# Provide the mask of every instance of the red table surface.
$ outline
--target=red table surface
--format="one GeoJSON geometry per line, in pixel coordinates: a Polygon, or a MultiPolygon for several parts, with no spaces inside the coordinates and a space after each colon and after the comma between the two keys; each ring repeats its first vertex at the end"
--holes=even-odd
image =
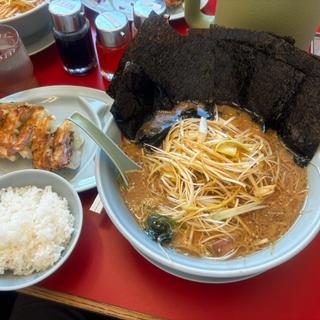
{"type": "MultiPolygon", "coordinates": [[[[288,262],[255,278],[232,284],[202,284],[180,279],[162,271],[148,262],[136,252],[115,228],[105,213],[99,215],[88,212],[97,191],[94,189],[81,194],[84,210],[84,224],[78,245],[69,259],[56,273],[40,284],[41,287],[140,312],[168,319],[320,319],[319,300],[320,274],[320,240],[319,236],[300,254],[288,262]]],[[[55,45],[50,48],[32,57],[35,69],[35,74],[40,86],[53,85],[78,85],[101,89],[106,87],[97,70],[86,76],[74,77],[64,72],[55,45]]],[[[183,20],[173,23],[175,28],[182,32],[186,29],[183,20]]],[[[214,13],[215,1],[210,1],[205,12],[214,13]]]]}

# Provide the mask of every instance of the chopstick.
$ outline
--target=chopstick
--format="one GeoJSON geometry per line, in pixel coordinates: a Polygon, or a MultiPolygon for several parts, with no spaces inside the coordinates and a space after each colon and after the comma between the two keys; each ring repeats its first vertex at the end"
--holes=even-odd
{"type": "Polygon", "coordinates": [[[101,213],[103,209],[103,205],[100,198],[99,194],[98,194],[92,204],[89,210],[92,212],[100,214],[101,213]]]}

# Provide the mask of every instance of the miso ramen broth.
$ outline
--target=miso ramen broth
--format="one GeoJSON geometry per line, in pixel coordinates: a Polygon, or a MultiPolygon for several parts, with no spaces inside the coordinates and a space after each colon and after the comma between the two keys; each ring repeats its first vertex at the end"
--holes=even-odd
{"type": "Polygon", "coordinates": [[[165,223],[166,235],[154,239],[167,245],[184,254],[212,258],[224,259],[247,255],[262,249],[272,244],[288,231],[297,218],[305,200],[307,192],[307,178],[306,169],[300,167],[295,164],[292,156],[282,144],[274,131],[263,133],[258,125],[251,120],[247,113],[228,106],[218,106],[218,118],[214,120],[186,119],[174,125],[160,148],[143,149],[125,140],[123,142],[123,149],[131,158],[143,164],[143,170],[129,173],[130,189],[121,191],[127,205],[141,227],[149,233],[153,218],[165,223]]]}

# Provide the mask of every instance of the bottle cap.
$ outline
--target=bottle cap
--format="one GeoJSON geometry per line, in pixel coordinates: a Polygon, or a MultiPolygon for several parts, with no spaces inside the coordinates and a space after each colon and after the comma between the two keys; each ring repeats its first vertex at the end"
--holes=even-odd
{"type": "Polygon", "coordinates": [[[61,32],[70,33],[80,30],[85,23],[86,20],[82,4],[80,0],[54,0],[49,3],[49,10],[54,26],[56,30],[61,32]]]}
{"type": "Polygon", "coordinates": [[[109,10],[99,14],[95,20],[95,23],[97,34],[98,39],[101,44],[106,47],[118,47],[130,41],[131,37],[131,33],[129,24],[126,15],[121,12],[113,10],[109,10]]]}
{"type": "Polygon", "coordinates": [[[164,1],[162,0],[137,0],[135,4],[133,9],[134,11],[134,26],[139,30],[143,23],[149,16],[152,11],[159,15],[163,15],[165,13],[166,9],[166,5],[164,1]]]}

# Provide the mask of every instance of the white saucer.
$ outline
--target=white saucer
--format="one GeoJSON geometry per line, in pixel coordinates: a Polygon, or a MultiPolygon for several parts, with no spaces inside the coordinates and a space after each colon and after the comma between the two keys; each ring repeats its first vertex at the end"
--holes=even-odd
{"type": "MultiPolygon", "coordinates": [[[[23,91],[3,98],[0,102],[27,102],[42,105],[52,114],[56,117],[56,125],[58,125],[71,115],[75,111],[79,112],[88,118],[96,125],[101,128],[104,126],[107,117],[113,100],[103,91],[79,86],[47,86],[23,91]]],[[[77,170],[63,169],[55,172],[68,180],[77,192],[88,190],[96,186],[94,157],[98,148],[94,142],[84,133],[82,133],[84,140],[81,159],[81,165],[77,170]]],[[[13,171],[32,168],[31,160],[23,159],[19,159],[13,162],[6,160],[0,160],[0,176],[13,171]]]]}
{"type": "Polygon", "coordinates": [[[52,45],[55,41],[52,34],[51,29],[51,27],[48,23],[48,26],[35,34],[29,37],[23,38],[22,40],[24,44],[29,55],[30,56],[35,54],[47,48],[52,45]]]}

